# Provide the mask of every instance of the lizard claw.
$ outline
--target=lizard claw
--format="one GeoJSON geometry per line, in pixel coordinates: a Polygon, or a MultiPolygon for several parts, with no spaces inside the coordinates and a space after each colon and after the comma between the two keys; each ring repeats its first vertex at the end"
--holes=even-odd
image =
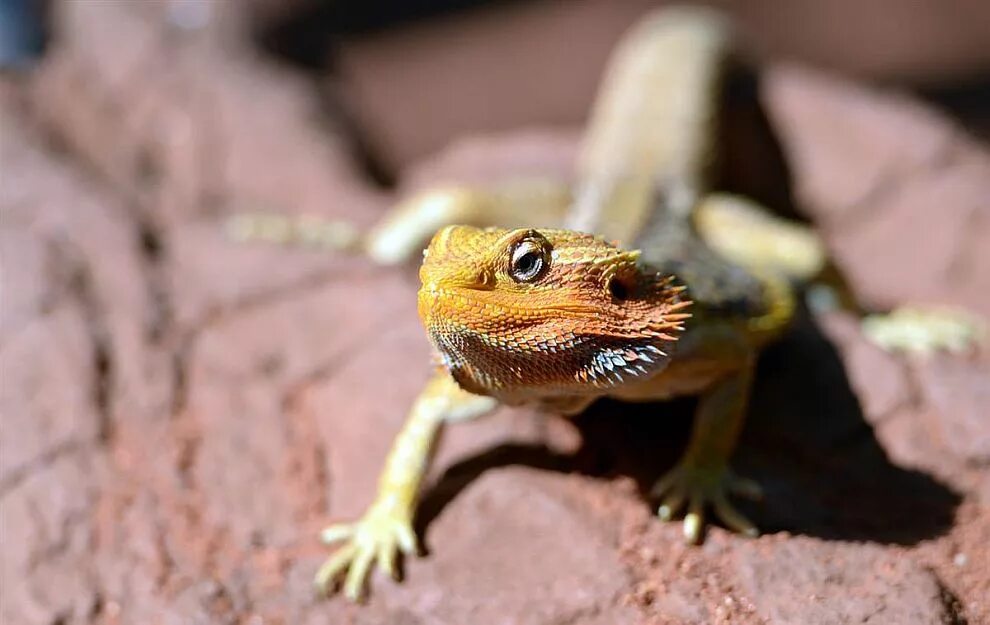
{"type": "Polygon", "coordinates": [[[681,463],[658,480],[651,491],[652,496],[663,498],[656,514],[664,521],[669,521],[681,511],[686,503],[689,508],[684,518],[683,531],[686,541],[693,543],[699,543],[703,533],[705,509],[706,504],[710,504],[719,519],[729,528],[736,532],[751,537],[759,536],[757,528],[728,501],[727,492],[753,499],[762,498],[762,492],[758,484],[751,480],[734,476],[727,468],[701,468],[681,463]]]}
{"type": "Polygon", "coordinates": [[[362,597],[367,577],[372,566],[377,560],[378,568],[394,579],[399,579],[395,563],[399,551],[407,555],[417,554],[417,542],[410,520],[386,508],[372,507],[364,517],[355,523],[332,525],[321,531],[321,539],[326,545],[344,541],[344,545],[325,561],[316,574],[314,582],[317,592],[324,595],[328,594],[335,579],[346,571],[343,588],[345,596],[352,601],[359,601],[362,597]]]}

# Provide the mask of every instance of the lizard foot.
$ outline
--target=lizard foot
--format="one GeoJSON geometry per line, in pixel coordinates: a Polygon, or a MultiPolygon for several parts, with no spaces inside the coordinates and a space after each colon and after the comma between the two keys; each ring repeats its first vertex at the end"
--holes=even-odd
{"type": "Polygon", "coordinates": [[[862,321],[862,328],[868,339],[888,352],[897,351],[927,356],[939,351],[961,353],[975,348],[985,341],[988,333],[986,325],[978,316],[963,310],[913,307],[901,307],[885,315],[870,315],[862,321]]]}
{"type": "Polygon", "coordinates": [[[758,484],[751,480],[735,476],[726,468],[701,468],[684,463],[680,463],[657,481],[651,492],[654,497],[663,497],[657,513],[663,521],[670,521],[687,503],[688,509],[683,525],[683,532],[686,540],[692,543],[700,542],[704,526],[704,512],[706,504],[710,504],[718,518],[729,528],[746,536],[755,537],[759,533],[756,527],[729,502],[727,494],[731,493],[752,499],[761,499],[762,491],[758,484]]]}
{"type": "Polygon", "coordinates": [[[409,556],[417,554],[417,541],[409,518],[397,514],[387,508],[372,507],[361,520],[354,523],[332,525],[321,531],[321,540],[327,545],[343,541],[343,546],[327,559],[317,572],[314,582],[317,592],[327,595],[336,577],[346,571],[346,576],[343,587],[345,596],[352,601],[360,601],[371,565],[377,560],[378,568],[395,579],[399,579],[395,563],[398,550],[409,556]]]}

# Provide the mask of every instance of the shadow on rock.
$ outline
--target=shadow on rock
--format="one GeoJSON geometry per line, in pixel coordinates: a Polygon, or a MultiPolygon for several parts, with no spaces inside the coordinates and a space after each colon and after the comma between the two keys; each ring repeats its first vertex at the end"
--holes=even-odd
{"type": "Polygon", "coordinates": [[[739,468],[759,479],[766,489],[767,505],[752,515],[764,531],[783,530],[830,539],[859,540],[908,545],[937,536],[949,528],[961,496],[926,473],[893,465],[867,422],[835,348],[805,315],[786,339],[764,353],[761,362],[748,425],[737,458],[739,468]]]}
{"type": "MultiPolygon", "coordinates": [[[[891,464],[864,417],[836,350],[808,317],[803,316],[788,336],[762,354],[749,417],[733,465],[740,474],[757,479],[765,489],[765,501],[755,504],[739,500],[739,507],[766,533],[783,531],[833,540],[856,540],[907,545],[938,536],[949,528],[961,496],[926,474],[891,464]]],[[[416,521],[420,534],[453,498],[483,472],[491,468],[514,465],[597,476],[627,475],[635,479],[648,506],[647,494],[655,480],[674,464],[688,440],[695,400],[689,399],[653,404],[627,404],[603,399],[575,420],[584,442],[574,455],[562,455],[540,445],[505,444],[452,466],[424,496],[416,521]]]]}

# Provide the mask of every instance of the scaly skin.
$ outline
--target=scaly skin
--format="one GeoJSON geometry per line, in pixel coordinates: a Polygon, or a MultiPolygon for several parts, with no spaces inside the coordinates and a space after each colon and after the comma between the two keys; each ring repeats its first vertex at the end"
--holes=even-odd
{"type": "Polygon", "coordinates": [[[575,414],[597,398],[609,396],[629,401],[651,401],[684,394],[700,394],[694,435],[681,461],[657,482],[658,514],[667,520],[687,506],[683,533],[693,543],[702,535],[705,508],[710,505],[728,527],[752,536],[757,530],[728,502],[728,494],[757,495],[756,485],[733,475],[727,465],[742,425],[757,349],[784,330],[795,307],[787,277],[809,271],[821,249],[808,245],[800,232],[730,196],[708,196],[707,183],[720,70],[729,39],[723,19],[704,9],[673,8],[646,17],[622,42],[608,72],[588,131],[573,193],[549,185],[539,196],[472,190],[447,190],[398,210],[364,245],[394,260],[405,256],[423,232],[454,220],[474,224],[444,227],[432,238],[420,272],[419,312],[443,367],[418,400],[386,463],[375,502],[357,523],[327,528],[323,538],[344,543],[319,571],[315,584],[325,592],[345,570],[344,594],[359,599],[372,563],[393,574],[396,551],[415,552],[410,529],[419,487],[436,435],[445,422],[481,416],[499,404],[533,404],[564,414],[575,414]],[[739,223],[740,214],[758,242],[756,248],[736,245],[719,223],[739,223]],[[537,216],[527,224],[527,196],[537,216]],[[509,227],[479,228],[485,220],[509,227]]]}

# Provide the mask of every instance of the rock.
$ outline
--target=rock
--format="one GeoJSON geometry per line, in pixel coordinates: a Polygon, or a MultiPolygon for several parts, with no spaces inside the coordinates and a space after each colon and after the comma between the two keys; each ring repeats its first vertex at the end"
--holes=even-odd
{"type": "Polygon", "coordinates": [[[635,611],[619,602],[630,581],[617,552],[615,527],[606,519],[591,519],[581,511],[582,498],[573,496],[578,478],[551,475],[529,469],[501,469],[484,474],[455,499],[430,528],[426,538],[432,552],[430,558],[408,564],[409,582],[388,595],[386,602],[392,614],[413,615],[413,622],[456,624],[468,622],[497,622],[524,625],[560,622],[600,625],[635,622],[635,611]]]}
{"type": "Polygon", "coordinates": [[[472,136],[456,141],[433,157],[416,163],[401,174],[401,184],[405,193],[437,186],[451,185],[485,186],[507,181],[548,179],[568,183],[573,176],[574,166],[580,134],[573,130],[557,131],[522,130],[483,136],[472,136]]]}
{"type": "Polygon", "coordinates": [[[936,625],[950,621],[950,612],[943,603],[942,592],[936,577],[917,563],[875,546],[848,544],[825,544],[795,537],[781,537],[776,540],[766,540],[744,545],[737,551],[738,573],[742,589],[752,599],[758,614],[770,623],[810,625],[840,623],[865,623],[886,624],[911,623],[936,625]]]}
{"type": "MultiPolygon", "coordinates": [[[[548,126],[575,125],[585,120],[610,51],[625,30],[658,3],[645,0],[595,0],[568,4],[544,2],[458,12],[430,21],[420,20],[391,29],[347,35],[332,43],[334,74],[328,78],[338,90],[375,156],[392,173],[436,152],[465,133],[494,133],[536,124],[548,126]]],[[[785,10],[772,1],[719,4],[738,22],[745,57],[761,64],[788,59],[870,79],[931,85],[956,77],[978,80],[990,65],[990,55],[982,33],[990,19],[988,10],[973,0],[957,0],[948,5],[932,0],[906,5],[896,0],[876,1],[867,8],[847,1],[822,3],[811,0],[789,2],[785,10]]],[[[869,149],[846,155],[871,165],[869,149]]],[[[896,124],[885,122],[880,127],[894,131],[896,124]]],[[[836,192],[853,193],[852,187],[836,192]]]]}
{"type": "Polygon", "coordinates": [[[937,413],[940,436],[947,448],[958,458],[965,463],[978,466],[990,464],[990,432],[986,426],[986,410],[990,403],[990,363],[986,357],[980,360],[968,360],[942,355],[937,358],[915,364],[918,382],[924,400],[937,413]]]}
{"type": "Polygon", "coordinates": [[[0,526],[5,537],[0,582],[5,591],[0,620],[21,623],[79,622],[100,608],[101,586],[93,556],[93,516],[110,478],[104,443],[110,434],[112,409],[141,394],[128,371],[116,372],[111,364],[127,348],[123,343],[139,329],[144,309],[135,293],[142,293],[125,230],[115,215],[115,204],[105,201],[74,170],[39,146],[38,138],[24,128],[14,106],[7,100],[0,103],[0,126],[4,127],[2,161],[5,183],[0,199],[4,252],[0,367],[4,378],[0,390],[0,511],[0,526]],[[120,345],[106,341],[109,331],[121,338],[120,345]]]}
{"type": "Polygon", "coordinates": [[[901,96],[887,93],[864,93],[848,83],[808,70],[784,67],[768,72],[763,96],[792,168],[799,205],[818,223],[835,259],[863,305],[885,309],[906,303],[957,305],[990,316],[990,264],[983,241],[990,222],[990,155],[941,116],[901,96]]]}
{"type": "Polygon", "coordinates": [[[839,347],[845,367],[863,410],[864,416],[875,428],[893,413],[911,401],[913,391],[906,364],[895,355],[885,351],[865,338],[861,332],[859,320],[852,315],[838,313],[820,316],[820,320],[826,333],[839,347]]]}
{"type": "MultiPolygon", "coordinates": [[[[234,212],[263,211],[331,215],[369,223],[383,199],[361,180],[349,139],[342,128],[329,132],[319,121],[318,97],[303,78],[285,71],[244,44],[243,33],[234,37],[240,18],[234,5],[208,5],[203,26],[187,29],[175,23],[173,15],[149,4],[131,7],[102,3],[71,3],[53,12],[58,31],[66,34],[51,51],[29,85],[33,113],[104,178],[114,184],[144,219],[173,225],[183,217],[213,217],[234,212]]],[[[177,3],[169,6],[195,8],[203,3],[177,3]]]]}

